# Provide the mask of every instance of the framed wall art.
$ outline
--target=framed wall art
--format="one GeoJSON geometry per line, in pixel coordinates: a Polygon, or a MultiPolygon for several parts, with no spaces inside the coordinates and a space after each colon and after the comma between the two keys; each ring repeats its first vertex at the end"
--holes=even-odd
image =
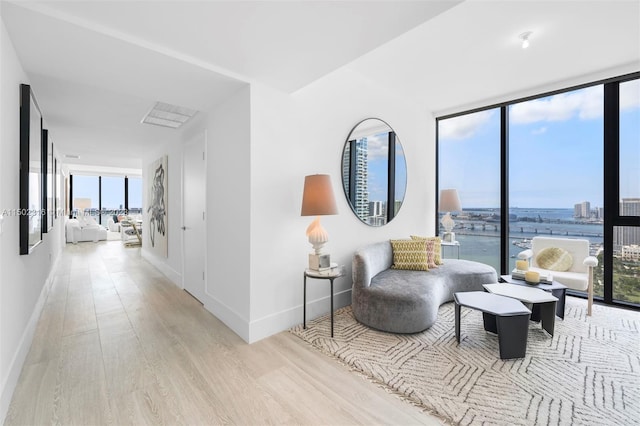
{"type": "Polygon", "coordinates": [[[42,211],[43,180],[42,175],[43,168],[42,161],[42,114],[30,86],[25,84],[21,84],[20,125],[20,160],[19,183],[20,190],[19,199],[20,208],[19,227],[20,255],[30,254],[42,241],[43,218],[42,211]]]}
{"type": "Polygon", "coordinates": [[[143,234],[147,236],[151,251],[163,257],[168,257],[168,243],[167,226],[168,222],[167,209],[168,185],[167,162],[167,156],[165,155],[150,164],[148,171],[147,188],[148,199],[147,216],[147,223],[145,223],[143,234]]]}
{"type": "Polygon", "coordinates": [[[43,229],[43,233],[47,233],[53,228],[54,218],[54,214],[53,199],[54,195],[53,186],[53,144],[51,141],[50,132],[46,129],[42,129],[42,168],[43,166],[42,177],[43,198],[42,205],[43,215],[42,219],[43,229]]]}
{"type": "Polygon", "coordinates": [[[61,198],[62,194],[61,193],[62,189],[61,187],[62,183],[62,179],[60,167],[60,164],[57,158],[54,157],[54,202],[54,206],[55,212],[54,216],[56,219],[63,214],[61,211],[62,207],[61,198]]]}

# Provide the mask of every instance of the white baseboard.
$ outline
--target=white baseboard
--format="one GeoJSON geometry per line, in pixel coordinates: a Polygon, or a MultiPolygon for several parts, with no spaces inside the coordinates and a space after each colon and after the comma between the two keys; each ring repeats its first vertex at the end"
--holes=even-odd
{"type": "Polygon", "coordinates": [[[158,258],[158,257],[144,249],[141,249],[141,257],[147,261],[155,267],[179,288],[183,288],[182,283],[182,277],[181,273],[172,268],[163,260],[158,258]]]}
{"type": "Polygon", "coordinates": [[[220,320],[245,341],[250,343],[249,336],[249,322],[234,310],[210,295],[206,293],[206,300],[203,301],[205,309],[206,309],[220,320]]]}
{"type": "MultiPolygon", "coordinates": [[[[231,308],[218,300],[207,293],[204,300],[202,300],[204,308],[214,315],[245,341],[249,342],[249,328],[248,321],[231,308]]],[[[183,289],[182,279],[182,275],[167,265],[163,259],[160,259],[146,250],[142,249],[141,256],[162,273],[179,288],[183,289]]]]}
{"type": "Polygon", "coordinates": [[[4,424],[11,400],[25,361],[31,346],[37,325],[45,303],[49,294],[60,257],[59,254],[51,268],[42,289],[19,343],[10,365],[8,373],[2,384],[2,390],[0,398],[0,424],[4,424]]]}
{"type": "MultiPolygon", "coordinates": [[[[302,323],[303,319],[303,310],[302,303],[296,307],[272,314],[257,320],[251,321],[250,326],[249,343],[253,343],[302,323]]],[[[312,301],[307,301],[306,317],[307,321],[329,313],[330,309],[330,296],[326,296],[312,301]]],[[[351,304],[351,289],[348,289],[334,294],[334,310],[347,306],[351,304]]]]}

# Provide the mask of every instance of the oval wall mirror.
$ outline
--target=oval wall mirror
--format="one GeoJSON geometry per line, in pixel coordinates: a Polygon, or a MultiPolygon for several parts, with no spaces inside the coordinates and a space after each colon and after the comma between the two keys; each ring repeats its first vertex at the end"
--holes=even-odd
{"type": "Polygon", "coordinates": [[[351,131],[345,143],[342,158],[342,179],[344,192],[354,213],[364,223],[371,226],[383,226],[396,216],[403,202],[406,188],[406,162],[403,148],[394,130],[385,121],[375,118],[368,118],[358,123],[351,131]]]}

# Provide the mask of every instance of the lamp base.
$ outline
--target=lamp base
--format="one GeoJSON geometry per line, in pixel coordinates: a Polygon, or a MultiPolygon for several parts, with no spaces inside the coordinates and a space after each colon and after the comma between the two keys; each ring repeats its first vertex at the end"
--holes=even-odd
{"type": "Polygon", "coordinates": [[[330,267],[330,254],[309,254],[309,269],[314,270],[318,270],[325,269],[330,267]]]}
{"type": "Polygon", "coordinates": [[[442,241],[443,239],[443,241],[452,243],[456,241],[455,238],[455,233],[453,232],[444,232],[443,235],[442,241]]]}

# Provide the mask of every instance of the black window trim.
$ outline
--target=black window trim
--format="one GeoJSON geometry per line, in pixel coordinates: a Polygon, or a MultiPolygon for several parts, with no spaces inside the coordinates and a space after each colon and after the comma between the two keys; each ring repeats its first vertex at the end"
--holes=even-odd
{"type": "MultiPolygon", "coordinates": [[[[509,227],[508,172],[508,118],[509,106],[524,102],[595,86],[603,84],[604,96],[603,126],[604,128],[603,139],[604,150],[603,205],[605,211],[603,237],[604,254],[603,259],[604,283],[604,297],[594,296],[594,300],[610,305],[640,310],[640,305],[613,299],[613,236],[615,227],[624,226],[640,227],[640,217],[624,216],[620,214],[619,202],[620,198],[619,189],[619,84],[640,78],[640,71],[581,84],[497,103],[464,111],[437,116],[435,129],[436,142],[435,152],[436,172],[435,211],[438,212],[439,176],[439,121],[489,110],[500,109],[500,178],[501,182],[500,195],[501,222],[500,239],[500,274],[508,273],[509,252],[508,231],[509,227]]],[[[435,217],[436,236],[439,232],[439,218],[436,212],[435,217]]],[[[570,290],[569,294],[579,297],[586,297],[586,294],[574,292],[570,290]]]]}

